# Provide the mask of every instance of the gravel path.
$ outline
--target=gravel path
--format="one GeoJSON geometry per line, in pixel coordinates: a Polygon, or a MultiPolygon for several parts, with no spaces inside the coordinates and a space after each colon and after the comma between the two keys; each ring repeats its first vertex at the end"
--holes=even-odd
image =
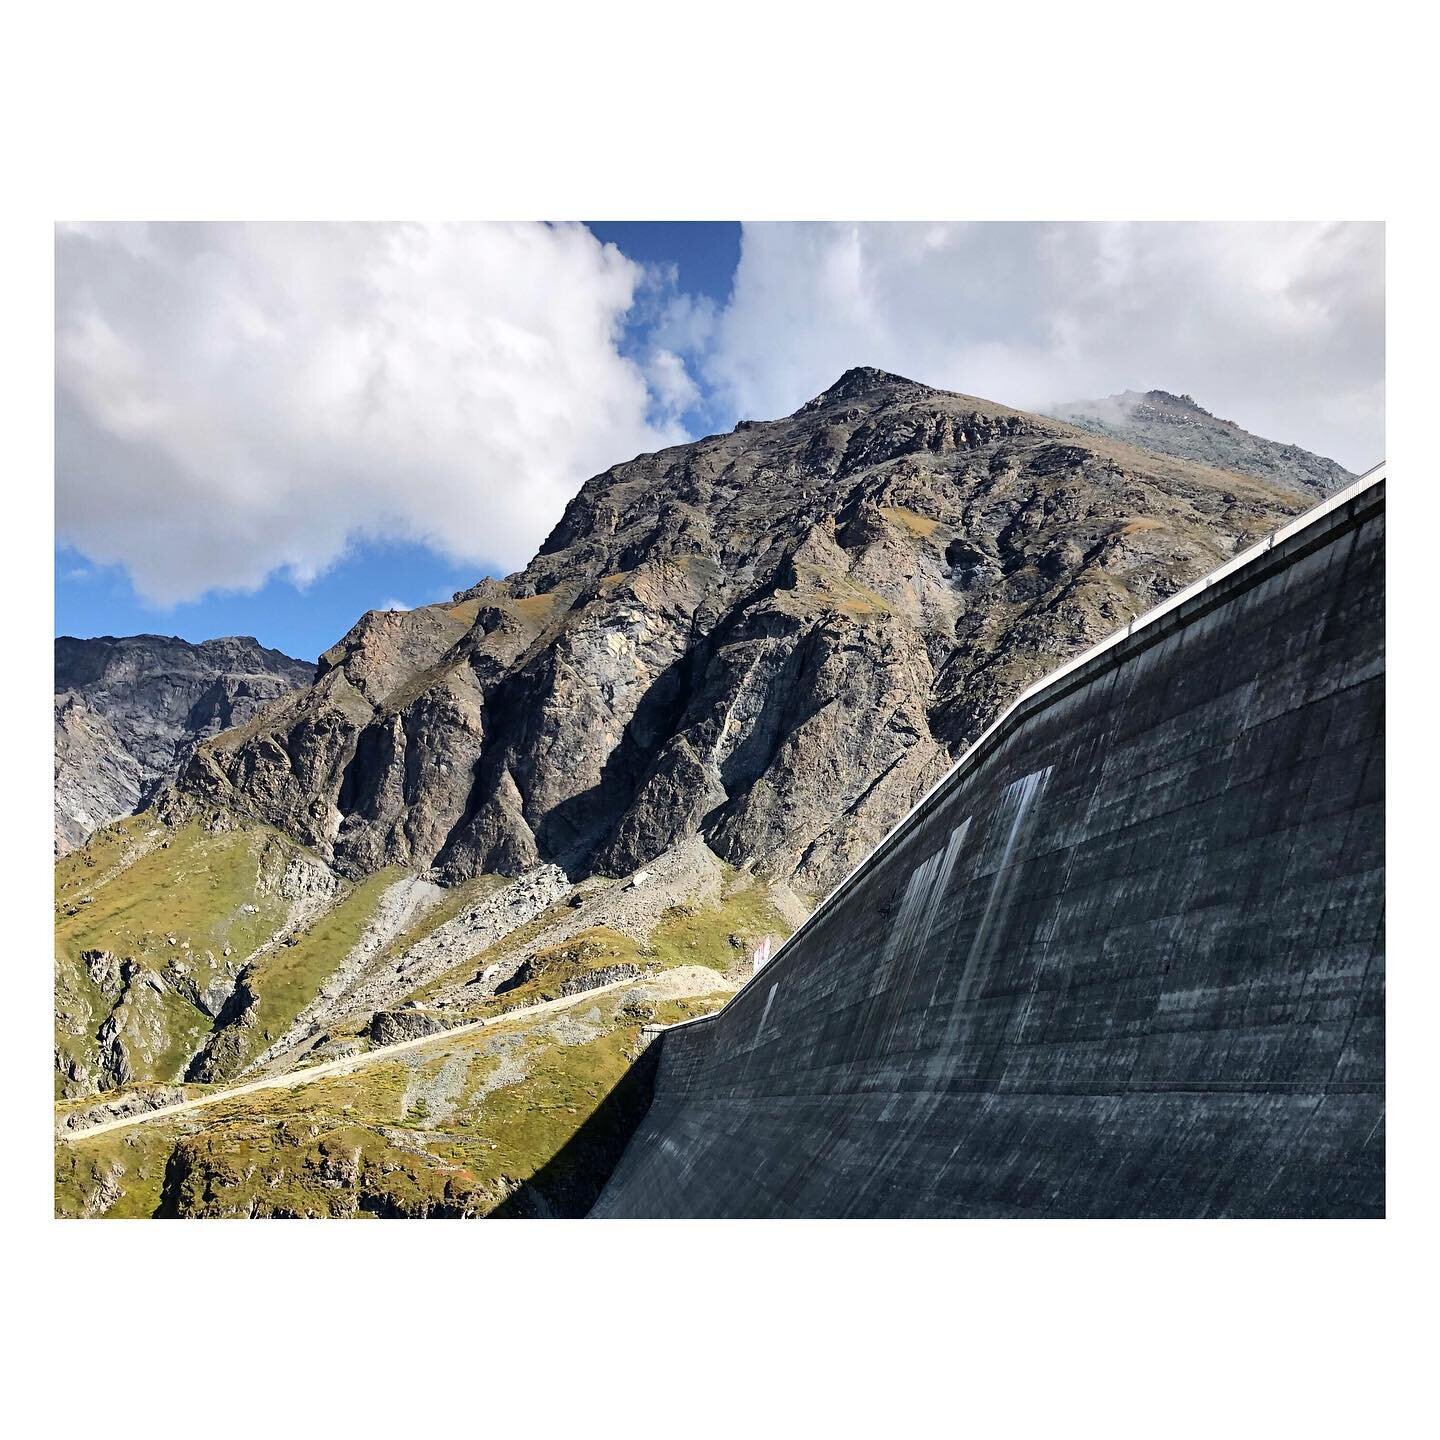
{"type": "Polygon", "coordinates": [[[430,1035],[384,1047],[359,1055],[319,1064],[278,1076],[267,1077],[191,1100],[121,1117],[84,1128],[66,1132],[62,1140],[70,1142],[115,1130],[196,1111],[262,1090],[300,1087],[322,1077],[346,1074],[368,1065],[451,1041],[457,1037],[539,1014],[592,1003],[596,995],[637,985],[633,978],[610,983],[574,996],[536,1003],[430,1035]]]}

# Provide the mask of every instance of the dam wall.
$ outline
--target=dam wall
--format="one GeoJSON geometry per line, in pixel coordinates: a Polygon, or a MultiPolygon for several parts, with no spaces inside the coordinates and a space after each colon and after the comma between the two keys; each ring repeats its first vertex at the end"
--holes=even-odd
{"type": "Polygon", "coordinates": [[[725,1216],[1063,1217],[1376,1216],[1384,1215],[1384,470],[1368,476],[1027,692],[721,1012],[662,1032],[652,1102],[592,1213],[600,1217],[725,1216]]]}

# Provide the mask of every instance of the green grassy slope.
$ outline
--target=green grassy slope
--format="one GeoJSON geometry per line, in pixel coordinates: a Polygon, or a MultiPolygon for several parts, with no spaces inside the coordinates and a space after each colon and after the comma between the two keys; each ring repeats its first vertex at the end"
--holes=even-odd
{"type": "Polygon", "coordinates": [[[257,1000],[250,1023],[232,1030],[218,1063],[210,1066],[206,1078],[214,1084],[232,1080],[273,1042],[281,1037],[363,936],[386,889],[405,873],[398,868],[391,868],[374,873],[349,890],[308,928],[263,955],[246,980],[257,1000]]]}
{"type": "MultiPolygon", "coordinates": [[[[473,1035],[447,1038],[346,1074],[243,1096],[191,1114],[56,1144],[56,1213],[67,1216],[256,1215],[414,1216],[583,1213],[647,1099],[640,1029],[716,1009],[762,933],[783,937],[789,928],[761,883],[728,870],[719,899],[670,908],[644,941],[598,925],[537,951],[510,992],[446,1014],[454,1023],[560,997],[598,971],[635,967],[635,985],[581,998],[560,1012],[508,1019],[473,1035]],[[709,984],[666,972],[697,965],[718,972],[709,984]]],[[[286,838],[259,826],[210,832],[193,823],[172,830],[139,816],[103,832],[56,868],[57,1060],[67,1112],[97,1088],[178,1082],[198,1051],[208,1057],[210,1084],[235,1083],[266,1048],[283,1035],[371,925],[385,890],[405,873],[392,869],[335,889],[329,905],[293,934],[280,881],[292,867],[318,863],[286,838]],[[201,991],[209,1007],[238,985],[241,1001],[222,1011],[223,1026],[191,1001],[201,991]],[[118,1040],[130,1069],[119,1081],[103,1069],[118,1040]]],[[[446,895],[378,954],[398,954],[504,880],[485,876],[446,895]]],[[[559,905],[458,967],[465,972],[514,954],[575,912],[559,905]]],[[[362,1036],[368,1016],[335,1028],[337,1040],[362,1036]]]]}
{"type": "Polygon", "coordinates": [[[325,1077],[292,1090],[261,1091],[203,1112],[57,1145],[55,1204],[58,1215],[235,1217],[246,1216],[405,1217],[583,1213],[647,1101],[643,1072],[634,1069],[644,1023],[671,1023],[715,1008],[729,992],[683,999],[638,1002],[620,990],[555,1014],[515,1020],[340,1076],[325,1077]]]}
{"type": "Polygon", "coordinates": [[[55,882],[56,1029],[57,1094],[68,1097],[128,1084],[181,1079],[191,1058],[208,1042],[216,1053],[206,1079],[229,1080],[287,1029],[363,934],[385,889],[404,872],[384,870],[353,886],[336,882],[333,896],[309,925],[292,934],[285,933],[292,902],[281,892],[287,868],[318,862],[287,838],[261,825],[210,832],[193,821],[171,830],[142,815],[103,831],[85,847],[57,862],[55,882]],[[212,1039],[220,1002],[234,990],[241,973],[256,1002],[242,1026],[229,1015],[222,1040],[212,1039]],[[124,1075],[116,1075],[119,1051],[124,1055],[124,1075]]]}
{"type": "Polygon", "coordinates": [[[245,957],[282,926],[288,906],[283,898],[260,880],[281,871],[296,847],[276,833],[260,828],[209,833],[194,823],[171,830],[142,815],[103,830],[84,847],[56,862],[55,915],[57,1086],[61,1094],[80,1094],[96,1088],[92,1080],[68,1079],[64,1072],[73,1067],[92,1075],[98,1070],[99,1030],[113,1012],[136,1067],[132,1080],[172,1080],[211,1028],[212,1020],[186,994],[226,985],[245,957]],[[115,973],[124,961],[158,978],[155,988],[135,979],[127,986],[98,984],[84,958],[89,952],[110,952],[115,973]]]}

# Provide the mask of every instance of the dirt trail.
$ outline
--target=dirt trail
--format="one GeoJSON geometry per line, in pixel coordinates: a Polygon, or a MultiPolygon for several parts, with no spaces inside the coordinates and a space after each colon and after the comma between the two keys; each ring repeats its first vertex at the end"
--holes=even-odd
{"type": "Polygon", "coordinates": [[[174,1117],[266,1089],[294,1088],[324,1077],[342,1074],[404,1053],[450,1042],[456,1037],[542,1013],[590,1003],[596,996],[624,988],[634,988],[645,983],[632,977],[610,982],[572,995],[517,1008],[425,1036],[396,1043],[353,1056],[314,1065],[279,1076],[266,1077],[200,1097],[58,1134],[57,1139],[68,1142],[164,1118],[174,1117]]]}

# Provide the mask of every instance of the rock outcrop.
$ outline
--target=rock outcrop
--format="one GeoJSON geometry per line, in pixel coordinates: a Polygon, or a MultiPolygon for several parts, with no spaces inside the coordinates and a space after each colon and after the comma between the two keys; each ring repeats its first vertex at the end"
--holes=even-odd
{"type": "Polygon", "coordinates": [[[372,1016],[367,1034],[372,1044],[382,1047],[439,1033],[448,1027],[445,1018],[417,1009],[403,1009],[398,1011],[378,1011],[372,1016]]]}
{"type": "Polygon", "coordinates": [[[1217,417],[1197,404],[1191,396],[1153,390],[1146,392],[1127,391],[1098,400],[1080,401],[1057,406],[1049,413],[1083,429],[1122,440],[1154,452],[1248,474],[1299,493],[1313,502],[1344,486],[1355,477],[1336,462],[1293,445],[1268,440],[1246,431],[1234,422],[1217,417]]]}
{"type": "Polygon", "coordinates": [[[174,776],[202,740],[250,719],[263,705],[288,690],[310,683],[315,667],[261,646],[250,637],[233,637],[192,644],[174,637],[144,636],[87,638],[59,637],[55,643],[55,852],[64,855],[103,825],[142,808],[160,784],[174,776]]]}
{"type": "Polygon", "coordinates": [[[391,864],[435,871],[446,882],[555,862],[571,876],[627,874],[691,835],[734,864],[755,867],[813,897],[831,888],[1024,686],[1299,512],[1309,498],[1293,485],[1154,453],[1041,416],[861,368],[791,415],[627,461],[586,482],[527,569],[411,612],[372,612],[320,660],[315,682],[197,748],[161,808],[168,815],[231,813],[277,826],[353,879],[391,864]]]}

